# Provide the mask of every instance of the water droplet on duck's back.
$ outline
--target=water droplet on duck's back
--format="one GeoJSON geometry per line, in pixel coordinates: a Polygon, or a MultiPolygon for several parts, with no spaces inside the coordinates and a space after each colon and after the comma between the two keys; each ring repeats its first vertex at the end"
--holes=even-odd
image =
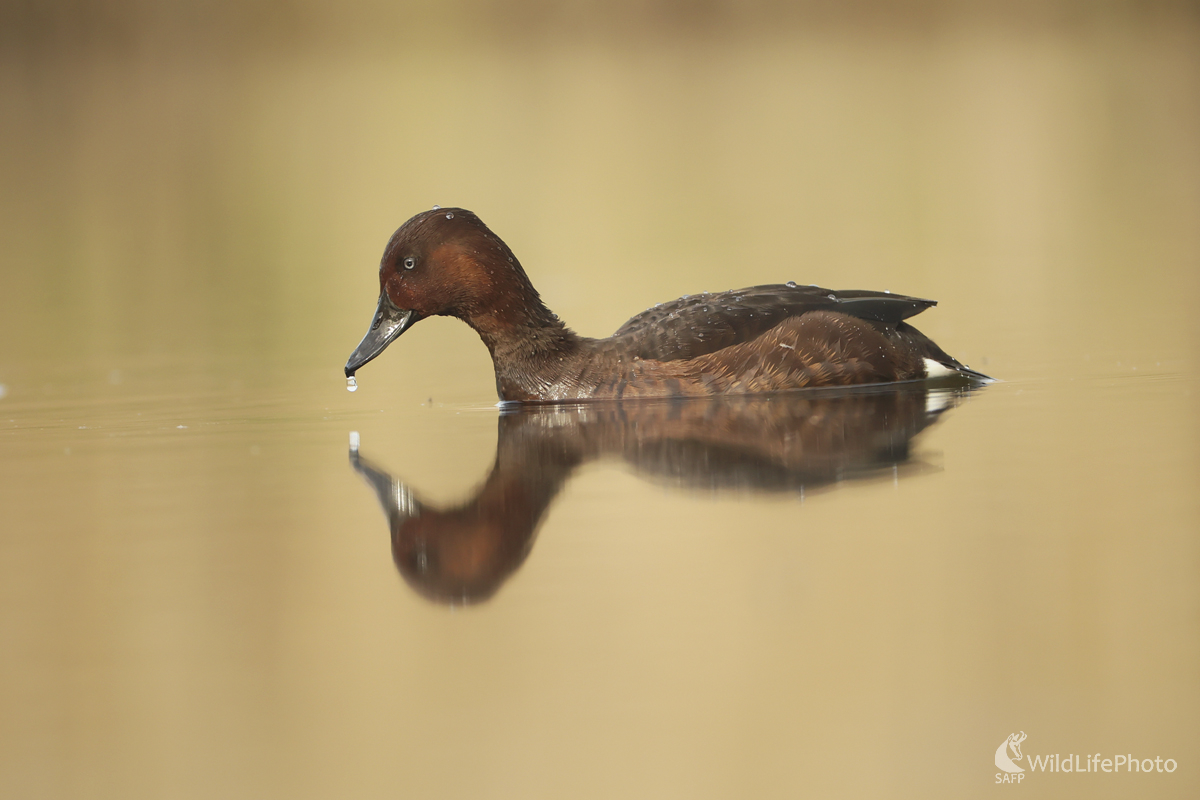
{"type": "Polygon", "coordinates": [[[797,288],[797,283],[793,281],[788,281],[785,285],[789,288],[797,288]]]}
{"type": "Polygon", "coordinates": [[[446,215],[446,219],[452,219],[454,218],[454,214],[452,213],[447,213],[446,215]]]}
{"type": "Polygon", "coordinates": [[[436,211],[441,209],[441,205],[436,204],[432,206],[432,210],[436,211]]]}

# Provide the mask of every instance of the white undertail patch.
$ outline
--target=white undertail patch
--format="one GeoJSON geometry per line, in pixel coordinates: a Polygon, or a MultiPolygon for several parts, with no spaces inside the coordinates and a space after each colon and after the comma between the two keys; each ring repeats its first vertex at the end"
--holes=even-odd
{"type": "Polygon", "coordinates": [[[924,358],[924,364],[927,378],[937,378],[960,374],[958,370],[947,366],[939,362],[929,358],[924,358]]]}

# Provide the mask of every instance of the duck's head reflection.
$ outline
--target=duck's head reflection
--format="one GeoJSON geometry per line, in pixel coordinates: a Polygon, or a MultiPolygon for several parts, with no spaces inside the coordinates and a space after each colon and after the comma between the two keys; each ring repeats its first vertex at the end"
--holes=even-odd
{"type": "Polygon", "coordinates": [[[711,491],[726,489],[802,493],[846,481],[908,472],[911,439],[979,385],[940,387],[918,384],[754,397],[634,401],[505,409],[500,416],[496,459],[488,478],[469,500],[451,509],[437,509],[421,502],[411,488],[362,456],[355,440],[350,447],[350,465],[372,485],[388,518],[395,564],[408,583],[424,597],[447,604],[476,603],[490,598],[527,557],[541,518],[573,470],[582,463],[605,456],[620,456],[639,473],[675,484],[711,491]]]}
{"type": "Polygon", "coordinates": [[[394,561],[400,573],[415,590],[429,599],[450,604],[479,602],[490,597],[528,555],[539,520],[561,484],[562,478],[547,489],[549,471],[530,465],[528,475],[520,475],[520,467],[501,468],[499,452],[490,476],[472,499],[453,509],[435,509],[419,501],[409,487],[359,455],[352,446],[350,456],[352,466],[373,486],[388,518],[394,561]]]}

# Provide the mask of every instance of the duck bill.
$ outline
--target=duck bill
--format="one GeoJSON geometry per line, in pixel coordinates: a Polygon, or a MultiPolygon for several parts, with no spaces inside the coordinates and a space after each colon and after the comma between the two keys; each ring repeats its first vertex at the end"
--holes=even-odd
{"type": "Polygon", "coordinates": [[[356,444],[352,443],[349,456],[351,466],[371,486],[390,521],[401,524],[411,518],[421,516],[423,506],[407,486],[379,468],[368,460],[360,456],[356,444]]]}
{"type": "Polygon", "coordinates": [[[345,373],[348,378],[353,376],[357,370],[383,352],[386,347],[420,318],[416,312],[399,308],[391,301],[386,292],[382,292],[369,330],[350,357],[345,367],[345,373]]]}

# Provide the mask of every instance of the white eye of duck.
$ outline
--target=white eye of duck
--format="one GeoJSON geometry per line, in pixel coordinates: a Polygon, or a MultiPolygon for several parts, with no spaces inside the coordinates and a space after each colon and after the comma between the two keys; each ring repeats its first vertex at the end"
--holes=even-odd
{"type": "Polygon", "coordinates": [[[415,258],[410,256],[405,258],[403,262],[405,268],[410,270],[414,268],[416,263],[415,258]]]}

